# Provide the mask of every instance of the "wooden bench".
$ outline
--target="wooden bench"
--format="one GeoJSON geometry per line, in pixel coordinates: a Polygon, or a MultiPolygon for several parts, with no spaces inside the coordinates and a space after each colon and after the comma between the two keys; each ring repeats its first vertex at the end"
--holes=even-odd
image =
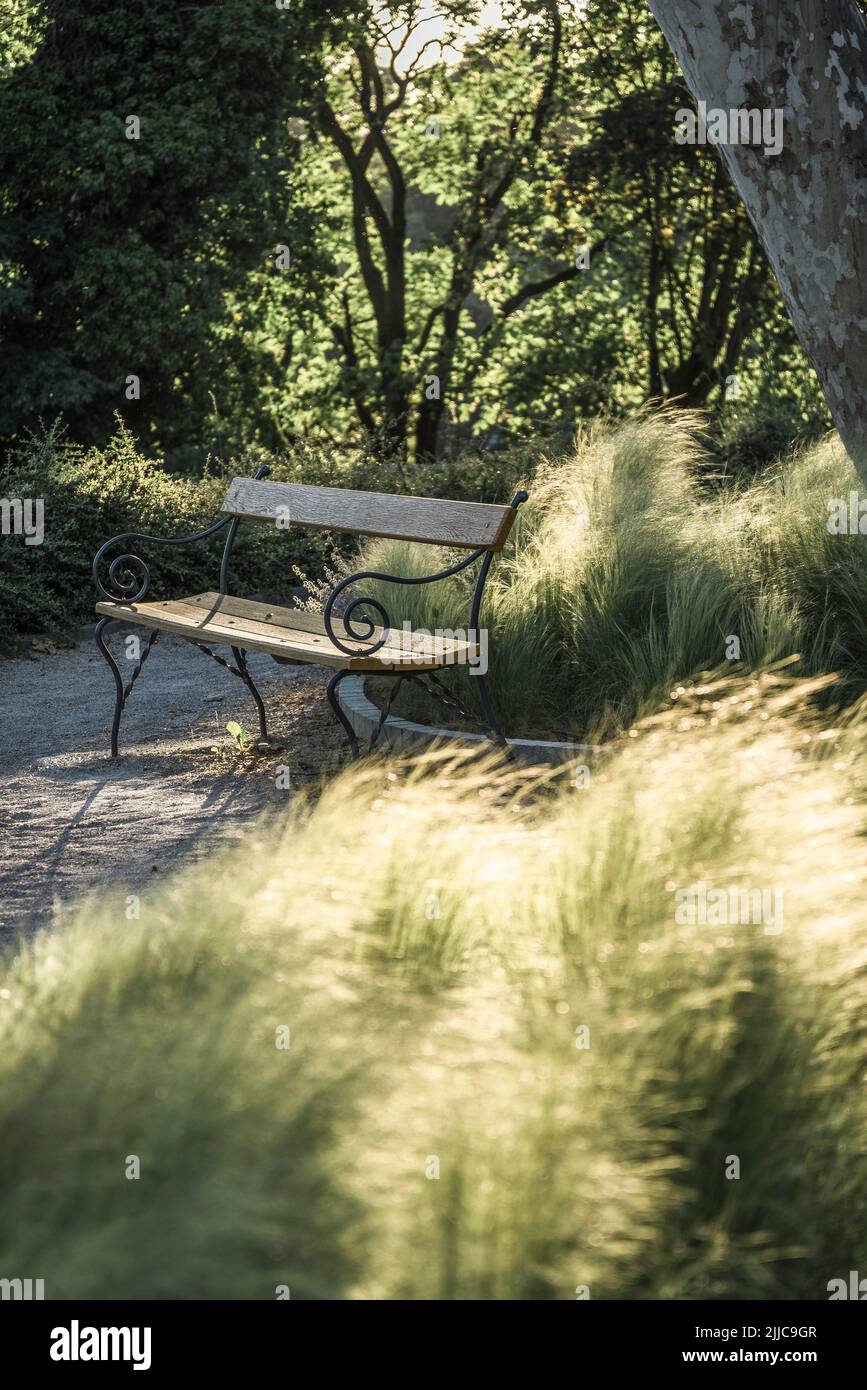
{"type": "Polygon", "coordinates": [[[99,594],[96,642],[114,675],[116,695],[111,741],[112,756],[117,756],[121,713],[153,644],[161,632],[170,632],[189,640],[243,680],[256,703],[261,741],[268,740],[265,706],[248,670],[246,652],[266,652],[278,660],[335,667],[327,687],[327,697],[349,740],[354,757],[359,754],[357,737],[336,696],[340,681],[352,671],[398,677],[370,746],[381,732],[401,680],[416,680],[500,742],[504,740],[487,691],[484,672],[474,671],[483,718],[479,718],[441,684],[433,673],[460,662],[472,663],[479,650],[479,617],[484,585],[494,555],[504,547],[526,492],[518,492],[509,505],[494,505],[265,482],[270,469],[263,466],[253,479],[234,478],[224,499],[220,519],[194,535],[174,539],[125,532],[106,541],[94,557],[92,573],[99,594]],[[234,540],[242,521],[284,527],[291,525],[458,548],[471,552],[447,568],[421,577],[401,577],[363,569],[340,580],[328,595],[321,615],[236,597],[228,593],[229,568],[234,540]],[[466,636],[396,632],[380,599],[351,595],[355,586],[367,580],[414,585],[439,581],[463,570],[481,560],[466,636]],[[217,589],[180,598],[146,602],[151,580],[146,562],[137,555],[123,552],[110,559],[110,551],[129,542],[177,546],[203,541],[223,529],[227,529],[217,589]],[[104,631],[114,621],[149,629],[149,641],[127,683],[106,644],[104,631]],[[211,649],[219,645],[231,648],[234,666],[211,649]]]}

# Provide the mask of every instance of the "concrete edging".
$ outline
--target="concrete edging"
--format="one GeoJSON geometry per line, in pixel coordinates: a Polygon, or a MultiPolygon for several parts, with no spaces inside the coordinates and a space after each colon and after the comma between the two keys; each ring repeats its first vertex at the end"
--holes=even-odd
{"type": "MultiPolygon", "coordinates": [[[[383,728],[379,742],[395,750],[416,747],[421,743],[436,741],[449,741],[472,747],[481,747],[491,744],[486,735],[455,731],[444,727],[425,726],[390,714],[383,728]]],[[[598,746],[545,740],[507,739],[509,746],[520,762],[532,765],[570,762],[582,757],[588,761],[605,750],[598,746]]],[[[381,711],[365,694],[363,675],[346,676],[337,690],[339,704],[360,739],[368,739],[378,727],[381,711]]]]}

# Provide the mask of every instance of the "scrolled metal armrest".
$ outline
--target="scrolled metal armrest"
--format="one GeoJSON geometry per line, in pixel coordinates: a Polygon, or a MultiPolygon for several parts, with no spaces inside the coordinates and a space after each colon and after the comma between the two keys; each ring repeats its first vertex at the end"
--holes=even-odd
{"type": "Polygon", "coordinates": [[[390,576],[376,572],[368,571],[350,575],[333,588],[326,601],[323,614],[325,629],[332,643],[341,651],[349,655],[371,655],[384,645],[391,629],[391,620],[383,605],[378,600],[361,596],[352,600],[340,617],[345,634],[356,643],[366,643],[373,635],[377,623],[367,614],[361,615],[360,621],[365,625],[363,631],[359,631],[353,624],[354,614],[359,607],[366,606],[375,610],[380,615],[383,631],[381,637],[369,647],[347,646],[335,633],[332,621],[332,612],[334,604],[342,592],[353,584],[369,579],[388,580],[390,576]]]}
{"type": "Polygon", "coordinates": [[[483,547],[476,550],[455,565],[431,575],[409,577],[371,571],[359,572],[348,576],[335,585],[326,601],[323,614],[325,630],[333,644],[341,651],[350,656],[371,656],[385,644],[391,630],[391,620],[382,603],[377,599],[359,596],[352,600],[340,617],[345,634],[355,643],[366,643],[373,635],[377,623],[366,613],[357,620],[353,619],[357,610],[364,606],[375,610],[381,618],[382,636],[369,646],[347,646],[335,633],[332,620],[333,607],[340,594],[352,585],[367,580],[375,580],[405,585],[416,585],[438,581],[458,573],[486,554],[483,547]],[[364,630],[360,630],[354,625],[358,620],[364,624],[364,630]]]}
{"type": "Polygon", "coordinates": [[[150,544],[177,546],[203,540],[232,522],[231,515],[226,515],[203,530],[190,536],[168,538],[132,532],[120,533],[106,541],[96,553],[92,566],[92,576],[98,592],[108,601],[131,604],[143,600],[150,588],[150,572],[144,560],[136,554],[124,553],[117,556],[110,562],[107,575],[108,588],[100,576],[100,565],[107,552],[120,543],[132,541],[150,544]]]}
{"type": "MultiPolygon", "coordinates": [[[[161,537],[132,532],[120,533],[106,541],[96,553],[92,566],[92,576],[98,592],[108,601],[132,604],[143,600],[150,588],[150,573],[146,562],[135,554],[125,553],[115,557],[109,564],[107,577],[108,589],[101,579],[99,569],[104,556],[114,545],[131,540],[151,544],[178,546],[193,543],[207,538],[234,522],[237,526],[237,518],[228,513],[194,535],[174,538],[161,537]]],[[[255,480],[266,478],[271,471],[269,466],[263,465],[256,471],[255,480]]]]}

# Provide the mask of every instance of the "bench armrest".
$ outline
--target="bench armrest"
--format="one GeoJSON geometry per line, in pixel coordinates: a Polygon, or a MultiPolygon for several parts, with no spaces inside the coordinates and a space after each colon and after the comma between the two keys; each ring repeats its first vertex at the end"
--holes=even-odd
{"type": "MultiPolygon", "coordinates": [[[[334,605],[344,591],[356,584],[369,580],[406,585],[418,585],[436,582],[455,575],[483,557],[475,589],[469,628],[474,631],[477,626],[482,594],[494,552],[486,547],[480,547],[452,566],[430,575],[418,576],[402,576],[370,571],[361,571],[347,576],[334,586],[325,602],[323,614],[325,630],[330,640],[338,650],[352,656],[371,656],[387,642],[391,629],[391,620],[382,603],[377,598],[358,596],[351,600],[339,616],[345,635],[354,645],[350,646],[336,634],[333,625],[334,605]],[[366,611],[359,613],[358,609],[373,609],[381,620],[381,634],[376,636],[376,622],[366,611]]],[[[526,491],[516,493],[510,505],[514,510],[529,498],[526,491]]]]}
{"type": "MultiPolygon", "coordinates": [[[[105,542],[96,553],[92,565],[92,576],[99,595],[109,602],[132,604],[145,599],[150,587],[150,572],[144,560],[132,553],[122,553],[109,562],[105,583],[99,573],[104,556],[116,545],[130,541],[172,546],[180,546],[204,540],[228,525],[232,527],[231,537],[237,528],[238,519],[227,513],[202,530],[191,535],[174,538],[159,537],[135,532],[119,533],[105,542]]],[[[255,474],[257,480],[270,474],[271,468],[264,464],[255,474]]]]}
{"type": "Polygon", "coordinates": [[[333,610],[335,603],[346,589],[365,580],[371,580],[407,585],[417,585],[437,581],[454,575],[466,568],[486,553],[483,547],[474,551],[456,565],[431,575],[406,577],[371,571],[362,571],[349,575],[334,586],[325,603],[323,613],[325,630],[332,643],[341,651],[352,656],[370,656],[385,644],[391,630],[391,620],[382,603],[377,598],[358,596],[351,600],[339,617],[346,635],[355,645],[349,647],[335,633],[333,623],[333,610]],[[355,615],[359,608],[374,609],[381,620],[382,632],[376,639],[376,622],[366,612],[355,615]],[[372,643],[362,648],[357,643],[372,643]]]}

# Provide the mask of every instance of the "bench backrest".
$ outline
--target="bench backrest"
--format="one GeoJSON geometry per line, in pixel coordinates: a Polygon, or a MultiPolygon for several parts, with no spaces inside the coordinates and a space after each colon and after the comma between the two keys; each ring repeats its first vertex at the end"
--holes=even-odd
{"type": "Polygon", "coordinates": [[[493,551],[503,548],[515,520],[516,509],[509,506],[386,494],[283,483],[238,477],[232,480],[222,506],[222,512],[243,519],[342,531],[362,536],[379,537],[493,551]]]}

